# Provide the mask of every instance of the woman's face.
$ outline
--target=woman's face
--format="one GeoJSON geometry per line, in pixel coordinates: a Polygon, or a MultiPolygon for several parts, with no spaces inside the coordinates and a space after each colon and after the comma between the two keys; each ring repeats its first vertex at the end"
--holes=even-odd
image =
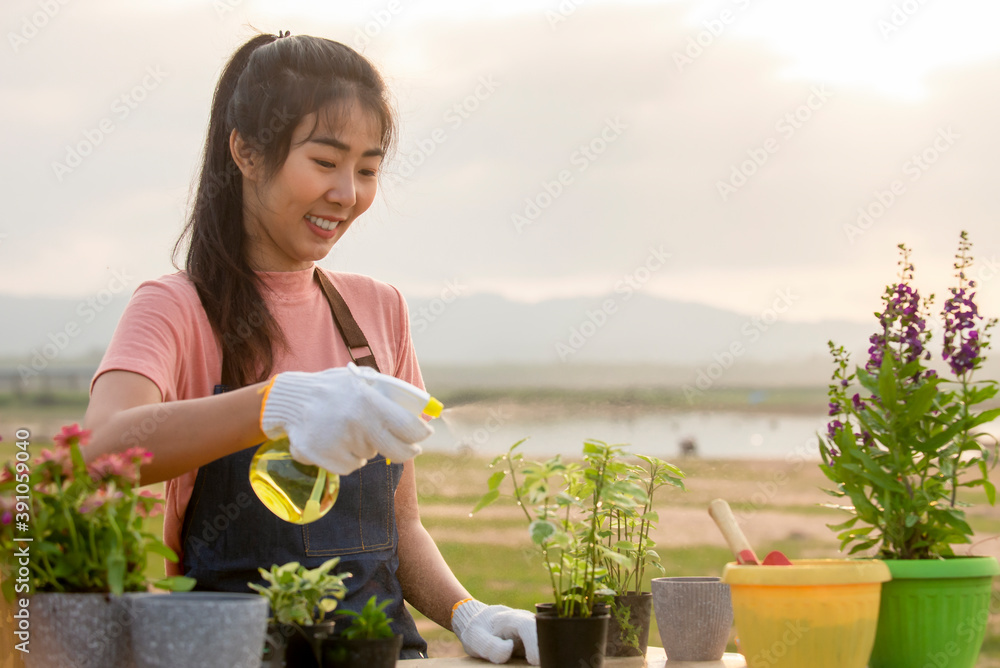
{"type": "Polygon", "coordinates": [[[244,177],[244,225],[249,237],[248,254],[251,267],[258,271],[291,271],[305,269],[326,256],[356,218],[371,206],[377,190],[377,175],[383,153],[380,147],[381,132],[378,121],[355,101],[343,107],[342,113],[328,115],[341,121],[337,127],[330,127],[326,114],[311,114],[303,118],[293,133],[289,153],[281,169],[267,180],[262,177],[260,153],[249,154],[253,164],[240,164],[244,177]]]}

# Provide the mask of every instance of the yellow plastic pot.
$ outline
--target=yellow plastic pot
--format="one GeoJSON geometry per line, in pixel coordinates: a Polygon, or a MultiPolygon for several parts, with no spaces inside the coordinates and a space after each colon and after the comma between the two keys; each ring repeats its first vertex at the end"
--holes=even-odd
{"type": "Polygon", "coordinates": [[[730,563],[724,568],[723,581],[730,585],[735,622],[741,653],[746,657],[748,668],[866,668],[873,647],[879,612],[881,584],[892,577],[884,562],[873,560],[800,559],[790,566],[747,566],[730,563]]]}

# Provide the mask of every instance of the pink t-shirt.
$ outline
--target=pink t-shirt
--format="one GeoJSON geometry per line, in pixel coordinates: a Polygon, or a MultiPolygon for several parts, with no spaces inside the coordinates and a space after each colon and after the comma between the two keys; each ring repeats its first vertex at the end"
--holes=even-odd
{"type": "MultiPolygon", "coordinates": [[[[105,371],[124,370],[144,375],[158,386],[163,402],[209,397],[221,380],[221,349],[192,283],[182,271],[142,283],[134,292],[91,384],[105,371]]],[[[328,301],[309,269],[290,272],[258,272],[268,289],[263,290],[263,298],[287,339],[288,350],[276,346],[273,373],[288,371],[317,371],[346,365],[351,359],[345,344],[335,326],[328,301]]],[[[396,288],[363,275],[331,272],[323,270],[338,289],[367,338],[380,370],[423,388],[423,382],[410,336],[406,303],[396,288]]],[[[197,473],[197,468],[167,482],[163,541],[182,558],[181,527],[197,473]]],[[[167,562],[168,575],[180,574],[181,566],[167,562]]]]}

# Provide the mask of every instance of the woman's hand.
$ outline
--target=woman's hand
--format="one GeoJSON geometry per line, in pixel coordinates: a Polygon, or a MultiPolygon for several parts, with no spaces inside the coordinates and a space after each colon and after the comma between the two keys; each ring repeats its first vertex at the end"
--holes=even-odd
{"type": "Polygon", "coordinates": [[[292,458],[305,464],[314,465],[340,475],[346,475],[361,467],[378,452],[388,459],[402,463],[420,453],[422,449],[416,444],[433,434],[432,428],[422,420],[383,395],[346,368],[335,368],[319,372],[284,372],[275,376],[262,401],[261,429],[271,439],[288,436],[292,458]]]}
{"type": "Polygon", "coordinates": [[[525,657],[531,665],[540,665],[536,629],[535,616],[528,611],[512,609],[506,606],[498,605],[489,606],[475,599],[470,599],[459,604],[452,616],[452,627],[467,653],[471,656],[485,659],[495,664],[507,662],[512,655],[525,657]]]}

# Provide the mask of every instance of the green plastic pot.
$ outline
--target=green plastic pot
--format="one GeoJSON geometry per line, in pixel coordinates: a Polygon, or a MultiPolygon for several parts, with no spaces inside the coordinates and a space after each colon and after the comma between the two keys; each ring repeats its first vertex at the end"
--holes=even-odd
{"type": "Polygon", "coordinates": [[[954,557],[941,560],[885,560],[893,580],[883,583],[880,611],[875,643],[870,660],[870,668],[911,668],[929,666],[936,668],[971,668],[975,666],[988,622],[993,577],[1000,573],[1000,565],[994,557],[954,557]]]}

